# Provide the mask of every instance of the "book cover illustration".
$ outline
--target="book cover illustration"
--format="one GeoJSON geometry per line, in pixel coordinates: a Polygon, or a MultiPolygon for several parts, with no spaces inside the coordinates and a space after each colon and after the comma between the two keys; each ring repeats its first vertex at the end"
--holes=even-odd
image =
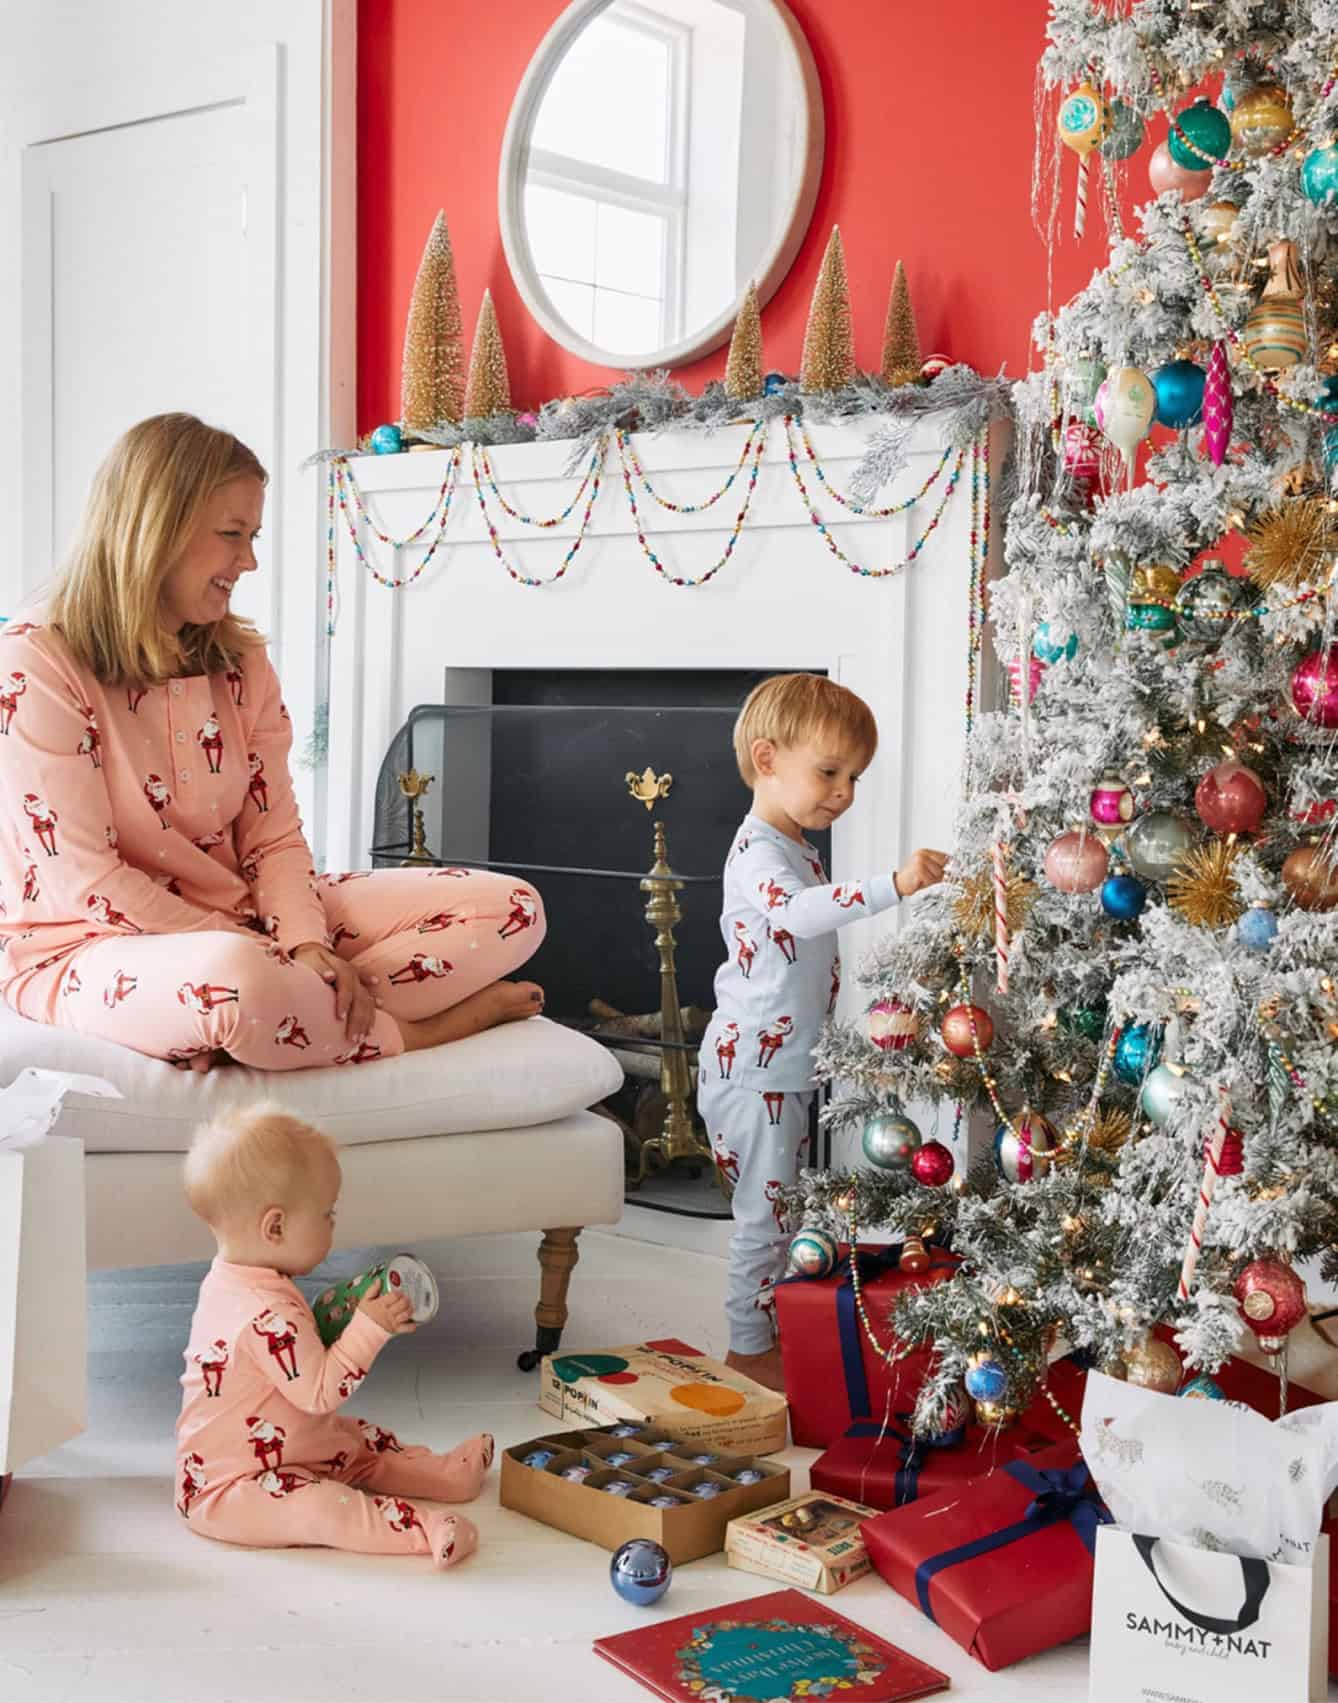
{"type": "Polygon", "coordinates": [[[697,1613],[597,1641],[595,1650],[674,1703],[797,1703],[850,1695],[867,1703],[897,1703],[947,1689],[948,1677],[793,1589],[725,1606],[715,1612],[697,1613]]]}

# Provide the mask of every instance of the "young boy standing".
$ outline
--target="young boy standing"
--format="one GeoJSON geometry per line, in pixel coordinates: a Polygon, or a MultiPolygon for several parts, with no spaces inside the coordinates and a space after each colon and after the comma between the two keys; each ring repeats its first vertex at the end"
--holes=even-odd
{"type": "Polygon", "coordinates": [[[720,1168],[734,1183],[726,1307],[729,1332],[727,1363],[772,1388],[783,1388],[779,1351],[774,1344],[768,1291],[783,1269],[788,1238],[782,1192],[795,1182],[815,1087],[813,1049],[823,1022],[834,1008],[841,981],[836,931],[943,879],[945,853],[915,851],[899,871],[831,885],[804,830],[824,831],[852,805],[856,783],[876,752],[877,728],[871,710],[858,696],[821,675],[793,674],[769,678],[750,694],[735,724],[734,743],[740,773],[754,798],[726,859],[721,927],[728,956],[715,977],[716,1008],[699,1056],[698,1105],[720,1168]]]}

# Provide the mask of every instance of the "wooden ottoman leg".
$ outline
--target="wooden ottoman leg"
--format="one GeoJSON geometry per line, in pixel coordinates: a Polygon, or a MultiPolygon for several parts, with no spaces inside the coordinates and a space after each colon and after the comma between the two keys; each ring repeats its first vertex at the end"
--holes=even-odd
{"type": "Polygon", "coordinates": [[[541,1269],[540,1299],[535,1311],[536,1323],[536,1348],[522,1352],[518,1357],[517,1366],[526,1372],[535,1369],[543,1357],[556,1351],[568,1316],[567,1293],[571,1272],[580,1257],[577,1242],[581,1227],[546,1230],[537,1253],[541,1269]]]}

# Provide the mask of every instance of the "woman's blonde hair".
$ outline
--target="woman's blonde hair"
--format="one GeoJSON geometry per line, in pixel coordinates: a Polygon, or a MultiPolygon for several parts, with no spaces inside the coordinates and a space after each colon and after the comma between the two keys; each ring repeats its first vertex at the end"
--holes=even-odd
{"type": "Polygon", "coordinates": [[[733,740],[740,776],[749,787],[757,782],[750,748],[757,739],[768,739],[781,748],[793,748],[825,733],[846,740],[862,754],[866,765],[876,753],[878,738],[876,719],[866,703],[857,694],[824,676],[805,673],[772,676],[752,690],[735,723],[733,740]]]}
{"type": "Polygon", "coordinates": [[[148,418],[123,433],[95,475],[74,549],[48,605],[47,622],[59,631],[74,657],[104,685],[156,686],[181,673],[214,674],[239,665],[242,652],[264,640],[252,624],[232,614],[206,626],[187,625],[175,635],[164,626],[160,606],[162,583],[196,528],[205,504],[217,487],[241,475],[267,482],[267,473],[255,454],[235,436],[182,412],[148,418]]]}
{"type": "Polygon", "coordinates": [[[309,1196],[320,1166],[328,1160],[338,1164],[336,1145],[323,1132],[271,1103],[260,1103],[224,1112],[198,1130],[184,1160],[183,1183],[191,1210],[213,1228],[248,1212],[276,1205],[291,1209],[309,1196]]]}

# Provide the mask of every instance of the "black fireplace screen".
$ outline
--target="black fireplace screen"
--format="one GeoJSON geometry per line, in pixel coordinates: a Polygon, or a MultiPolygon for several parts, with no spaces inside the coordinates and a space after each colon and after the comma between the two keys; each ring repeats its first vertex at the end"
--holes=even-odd
{"type": "MultiPolygon", "coordinates": [[[[712,1007],[712,978],[724,951],[718,925],[723,861],[750,799],[735,766],[731,735],[737,708],[540,703],[481,707],[425,706],[414,709],[381,764],[375,803],[374,866],[393,867],[407,858],[414,842],[411,808],[396,777],[411,770],[436,777],[421,803],[427,852],[433,862],[511,871],[533,882],[545,899],[548,937],[523,972],[546,987],[548,1013],[562,1020],[582,1020],[593,997],[632,1015],[659,1009],[659,963],[638,882],[653,863],[653,823],[664,822],[671,866],[686,884],[678,896],[684,919],[675,931],[681,1003],[712,1007]],[[646,770],[673,778],[650,809],[629,795],[628,775],[647,788],[646,770]]],[[[826,836],[814,836],[826,858],[826,836]]]]}

